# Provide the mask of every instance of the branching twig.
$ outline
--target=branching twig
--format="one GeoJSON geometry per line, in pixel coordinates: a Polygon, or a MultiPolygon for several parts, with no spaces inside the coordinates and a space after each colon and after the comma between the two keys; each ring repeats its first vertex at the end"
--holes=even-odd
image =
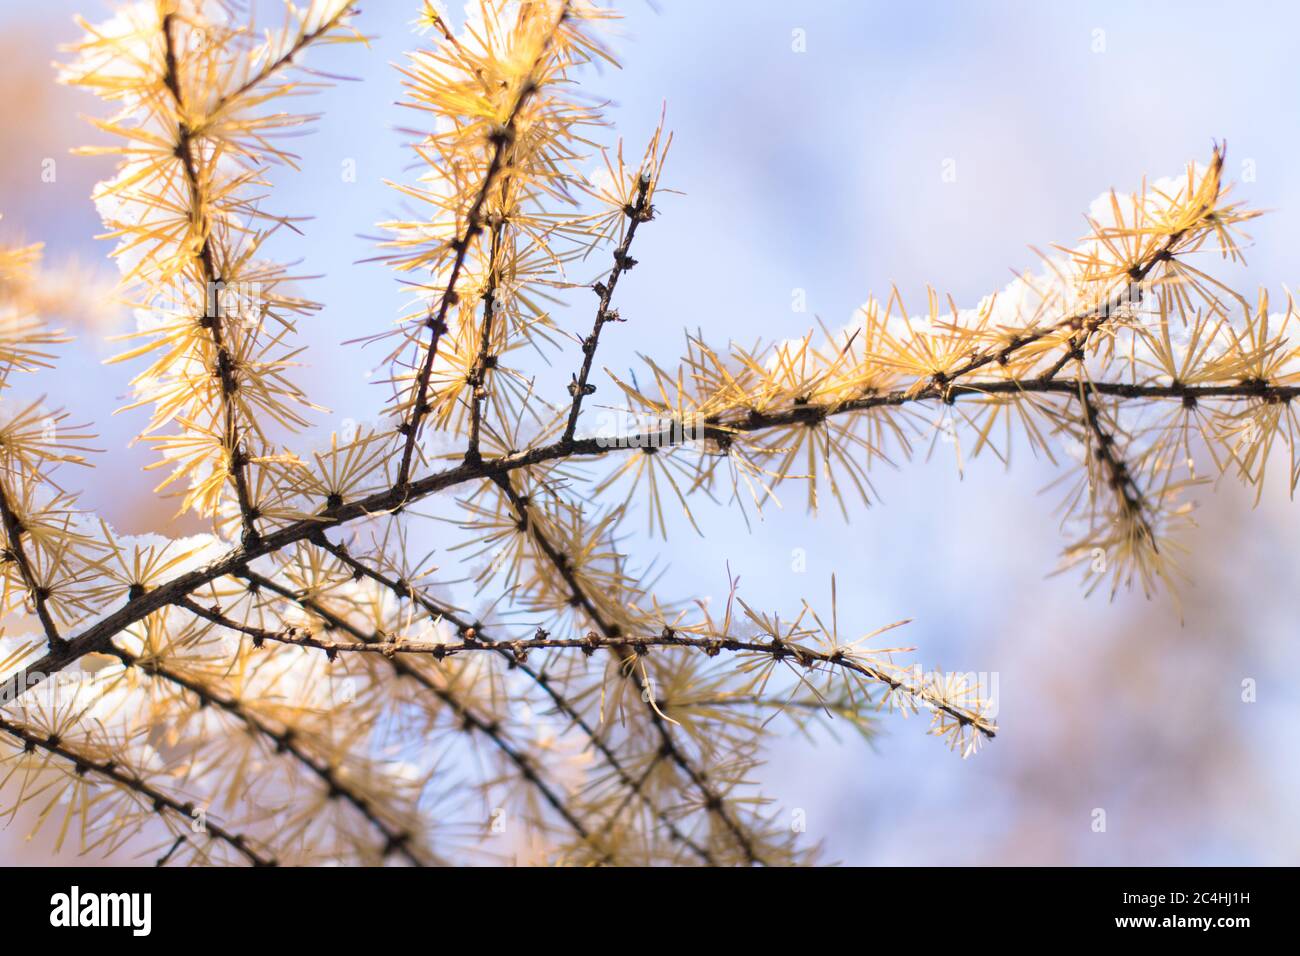
{"type": "Polygon", "coordinates": [[[346,17],[354,13],[357,0],[345,0],[337,11],[318,27],[299,36],[289,49],[280,56],[269,62],[260,70],[232,91],[222,96],[211,112],[215,115],[228,104],[234,102],[281,70],[290,65],[298,54],[312,43],[332,30],[346,17]]]}
{"type": "MultiPolygon", "coordinates": [[[[436,313],[431,309],[427,324],[432,331],[432,344],[426,350],[416,381],[416,392],[409,416],[398,429],[406,437],[394,487],[405,490],[409,481],[415,446],[423,419],[431,410],[427,400],[438,338],[448,330],[447,320],[449,309],[458,299],[456,287],[473,241],[482,231],[483,211],[496,180],[503,170],[507,151],[513,143],[518,119],[529,97],[537,92],[536,70],[549,53],[554,34],[552,30],[518,93],[506,119],[491,135],[492,154],[482,183],[467,213],[465,229],[452,243],[455,251],[446,286],[440,298],[436,313]]],[[[568,15],[568,0],[565,0],[556,24],[557,30],[568,15]]]]}
{"type": "MultiPolygon", "coordinates": [[[[687,648],[712,656],[724,651],[790,661],[805,669],[828,667],[851,671],[874,682],[916,698],[924,707],[943,712],[963,726],[970,726],[989,739],[996,737],[997,727],[981,715],[947,703],[923,687],[913,684],[842,651],[821,651],[787,640],[777,643],[734,638],[727,636],[698,636],[667,629],[657,635],[612,637],[592,632],[583,637],[557,638],[543,632],[535,637],[495,643],[472,640],[441,642],[397,640],[343,642],[318,638],[307,629],[287,628],[277,631],[229,622],[228,626],[264,641],[314,648],[334,654],[362,653],[377,654],[390,658],[396,655],[430,656],[437,660],[476,652],[491,651],[510,656],[519,663],[533,650],[576,650],[588,655],[599,650],[630,650],[642,655],[649,648],[687,648]]],[[[712,705],[723,703],[754,703],[747,698],[727,701],[707,701],[712,705]]]]}
{"type": "MultiPolygon", "coordinates": [[[[1300,481],[1294,330],[1294,302],[1278,330],[1263,291],[1257,308],[1188,260],[1208,244],[1238,260],[1237,226],[1258,214],[1222,200],[1224,152],[1216,143],[1208,172],[1188,167],[1186,191],[1154,188],[1089,219],[1092,230],[1044,294],[1028,274],[1011,290],[1041,295],[1036,310],[980,308],[918,334],[896,289],[881,315],[874,298],[857,330],[717,353],[694,334],[675,373],[648,360],[654,387],[614,380],[634,408],[658,419],[630,434],[578,435],[600,345],[640,225],[651,220],[667,146],[661,119],[636,176],[586,131],[609,125],[605,103],[572,86],[584,68],[615,60],[598,27],[613,11],[567,0],[546,0],[506,11],[484,0],[462,43],[431,5],[418,20],[445,40],[411,55],[405,104],[433,119],[413,145],[425,169],[417,184],[396,187],[434,211],[383,224],[397,271],[421,270],[426,296],[390,336],[390,426],[299,460],[265,430],[307,425],[290,406],[310,404],[285,371],[297,362],[262,325],[319,308],[295,295],[264,297],[259,320],[245,324],[222,291],[242,276],[270,289],[291,277],[261,256],[265,222],[292,227],[293,219],[261,212],[263,170],[297,158],[274,143],[316,117],[267,111],[267,104],[322,84],[285,76],[308,45],[365,39],[349,22],[358,0],[314,1],[278,33],[174,3],[161,4],[144,37],[92,26],[60,77],[121,107],[100,129],[120,137],[118,174],[94,192],[134,300],[148,301],[195,281],[204,297],[120,359],[160,353],[131,389],[154,412],[140,437],[161,443],[170,483],[188,484],[184,504],[235,545],[196,567],[209,543],[130,543],[101,522],[103,538],[43,519],[26,483],[47,462],[81,462],[31,407],[0,433],[16,479],[0,482],[0,560],[6,603],[39,617],[47,650],[6,682],[7,702],[91,653],[116,659],[111,678],[130,691],[164,690],[175,712],[214,707],[227,734],[181,749],[198,781],[223,786],[208,749],[230,764],[232,795],[261,751],[292,778],[286,805],[251,813],[291,842],[320,806],[344,827],[347,852],[443,864],[422,832],[430,777],[381,794],[362,748],[420,716],[431,748],[448,737],[491,766],[484,793],[507,783],[538,831],[582,859],[614,865],[638,858],[771,865],[804,858],[746,778],[772,707],[843,714],[869,734],[868,707],[932,712],[931,729],[970,753],[998,730],[976,688],[895,665],[893,652],[842,641],[807,605],[794,624],[744,607],[746,624],[734,624],[735,578],[722,623],[663,608],[627,570],[618,526],[640,488],[666,537],[661,490],[712,497],[718,472],[730,470],[734,503],[745,486],[759,509],[784,481],[807,481],[810,511],[827,483],[844,512],[842,478],[873,494],[867,468],[897,448],[910,459],[919,407],[961,405],[980,452],[1023,423],[1031,448],[1052,458],[1051,436],[1085,441],[1088,460],[1065,505],[1066,521],[1088,520],[1087,538],[1066,548],[1071,560],[1095,539],[1122,539],[1114,585],[1169,577],[1154,536],[1185,511],[1173,499],[1195,482],[1201,443],[1218,468],[1259,485],[1276,439],[1291,453],[1291,484],[1300,481]],[[355,554],[327,535],[356,521],[400,515],[430,495],[467,485],[468,530],[512,560],[501,599],[548,616],[543,627],[483,626],[378,543],[355,554]],[[315,650],[372,680],[367,704],[398,688],[394,713],[322,704],[311,689],[268,707],[224,669],[325,661],[287,648],[315,650]],[[553,345],[555,331],[580,344],[565,402],[536,411],[533,378],[507,363],[517,344],[553,345]],[[614,262],[590,285],[599,303],[588,335],[560,328],[539,304],[570,283],[565,263],[611,248],[614,262]],[[132,637],[140,621],[165,626],[183,617],[177,648],[217,628],[252,640],[216,671],[132,637]],[[501,703],[551,703],[584,763],[575,787],[501,703]],[[577,492],[543,485],[551,473],[585,483],[596,497],[625,482],[628,496],[589,527],[577,492]],[[421,439],[441,427],[467,438],[456,464],[435,464],[421,439]],[[1167,414],[1152,426],[1125,428],[1130,400],[1167,414]],[[1144,286],[1157,289],[1159,325],[1124,308],[1142,301],[1144,286]],[[596,478],[602,456],[633,449],[650,453],[596,478]],[[598,149],[615,184],[579,171],[598,149]],[[1246,329],[1233,328],[1220,293],[1247,309],[1246,329]],[[1244,426],[1250,430],[1248,454],[1221,453],[1244,426]],[[1191,326],[1190,344],[1169,334],[1173,311],[1191,326]],[[671,679],[671,700],[656,699],[656,680],[671,679]],[[517,686],[500,661],[542,690],[517,686]],[[605,663],[594,676],[576,654],[605,663]]],[[[0,735],[16,738],[16,772],[58,771],[60,761],[124,790],[111,805],[132,811],[107,832],[152,824],[147,805],[170,829],[156,865],[229,846],[252,864],[276,864],[270,843],[218,828],[193,847],[171,816],[192,813],[126,749],[142,727],[105,739],[19,725],[0,715],[0,735]]],[[[22,325],[0,343],[8,368],[45,366],[48,336],[22,325]]],[[[26,273],[32,250],[0,250],[0,280],[26,273]]],[[[39,654],[39,637],[11,654],[11,664],[39,654]]],[[[84,845],[98,827],[82,806],[84,845]]],[[[929,320],[942,321],[937,293],[930,292],[929,320]]]]}
{"type": "MultiPolygon", "coordinates": [[[[969,374],[992,363],[1005,364],[1012,355],[1054,333],[1068,328],[1081,330],[1082,334],[1071,336],[1065,355],[1041,377],[1046,381],[1052,380],[1062,367],[1082,349],[1089,336],[1130,302],[1132,286],[1144,281],[1157,264],[1173,260],[1175,247],[1193,227],[1189,226],[1170,235],[1147,261],[1130,269],[1125,288],[1098,307],[1080,311],[1049,325],[1019,334],[1003,347],[981,353],[947,375],[941,385],[969,374]]],[[[1202,216],[1211,211],[1211,207],[1203,203],[1197,216],[1202,216]]],[[[1223,156],[1216,151],[1215,162],[1221,165],[1223,156]]]]}
{"type": "MultiPolygon", "coordinates": [[[[103,649],[114,635],[154,611],[222,577],[235,573],[250,560],[280,551],[325,529],[390,511],[443,490],[481,479],[495,480],[516,470],[570,457],[599,456],[645,447],[670,447],[687,439],[680,427],[670,426],[630,436],[616,444],[603,437],[580,438],[568,445],[558,442],[471,464],[464,462],[409,483],[405,490],[389,489],[353,502],[325,508],[318,515],[295,522],[263,536],[256,543],[238,547],[203,568],[181,574],[138,596],[22,670],[14,683],[19,696],[88,653],[103,649]]],[[[1055,380],[1022,382],[1003,380],[940,387],[932,386],[914,393],[903,390],[867,395],[828,406],[796,405],[778,412],[748,414],[729,423],[706,425],[707,438],[727,440],[738,433],[749,433],[873,409],[933,401],[955,401],[964,396],[1039,394],[1079,395],[1080,390],[1132,400],[1168,399],[1190,404],[1209,399],[1288,402],[1300,395],[1300,386],[1274,386],[1252,381],[1231,385],[1151,385],[1055,380]]]]}

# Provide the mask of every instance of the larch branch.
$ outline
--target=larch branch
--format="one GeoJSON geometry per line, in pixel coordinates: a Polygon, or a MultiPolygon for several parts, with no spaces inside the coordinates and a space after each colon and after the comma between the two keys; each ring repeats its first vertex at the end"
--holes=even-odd
{"type": "MultiPolygon", "coordinates": [[[[509,741],[497,721],[486,719],[476,713],[447,688],[430,678],[428,674],[402,660],[389,657],[389,663],[397,674],[410,678],[449,707],[466,728],[480,732],[494,744],[516,768],[521,775],[584,841],[591,839],[588,829],[569,809],[562,798],[540,775],[532,760],[509,741]]],[[[379,644],[385,640],[380,635],[367,633],[314,599],[295,592],[256,572],[246,569],[239,573],[256,589],[264,589],[296,603],[323,619],[328,625],[351,635],[360,643],[379,644]]]]}
{"type": "Polygon", "coordinates": [[[1081,390],[1080,395],[1085,423],[1092,438],[1092,452],[1105,468],[1110,488],[1116,496],[1120,509],[1134,521],[1144,540],[1155,552],[1159,550],[1154,530],[1151,523],[1149,504],[1130,469],[1116,445],[1116,433],[1105,426],[1090,392],[1081,390]]]}
{"type": "MultiPolygon", "coordinates": [[[[397,853],[416,866],[425,866],[425,862],[410,846],[412,835],[389,824],[376,812],[372,802],[351,788],[333,767],[310,753],[300,744],[292,727],[277,729],[234,697],[220,692],[198,681],[170,669],[161,661],[141,658],[114,646],[107,651],[128,667],[137,667],[144,673],[175,685],[196,696],[204,705],[212,706],[233,716],[270,742],[275,753],[287,753],[324,783],[330,796],[342,798],[352,805],[385,840],[382,855],[397,853]]],[[[186,598],[177,604],[201,618],[240,631],[244,628],[186,598]]]]}
{"type": "Polygon", "coordinates": [[[585,396],[596,389],[588,383],[603,326],[619,317],[609,309],[620,277],[636,264],[629,253],[638,225],[653,218],[653,209],[649,206],[647,197],[651,182],[644,173],[639,177],[635,201],[624,210],[628,223],[622,241],[613,254],[614,264],[606,279],[593,285],[600,298],[592,331],[582,342],[583,361],[570,386],[572,401],[562,441],[572,442],[585,396]]]}
{"type": "Polygon", "coordinates": [[[483,317],[479,347],[468,377],[468,383],[471,389],[469,434],[466,451],[466,459],[472,462],[481,459],[480,447],[484,405],[487,398],[488,369],[496,363],[498,357],[490,355],[492,330],[496,307],[498,264],[503,231],[503,223],[493,225],[488,266],[488,280],[483,299],[483,317]]]}
{"type": "MultiPolygon", "coordinates": [[[[147,801],[154,812],[160,814],[170,812],[184,819],[187,827],[192,823],[195,806],[191,803],[184,803],[122,767],[117,761],[93,759],[78,753],[57,736],[40,734],[0,715],[0,730],[21,741],[27,752],[40,750],[71,763],[79,776],[92,773],[104,778],[147,801]]],[[[231,847],[254,866],[276,866],[276,860],[256,849],[244,835],[231,832],[215,822],[205,820],[206,830],[215,838],[231,847]]]]}
{"type": "MultiPolygon", "coordinates": [[[[327,507],[315,516],[299,520],[234,549],[203,568],[181,574],[129,601],[19,672],[16,689],[20,695],[87,654],[104,648],[115,634],[163,606],[245,566],[249,560],[276,553],[321,531],[399,508],[438,492],[482,479],[495,480],[518,469],[573,457],[596,457],[652,445],[667,447],[686,441],[682,428],[672,426],[622,437],[616,444],[604,437],[579,438],[570,443],[555,442],[472,464],[463,462],[410,483],[405,489],[389,489],[353,502],[327,507]]],[[[705,427],[706,437],[725,442],[737,433],[748,433],[880,408],[992,395],[1047,394],[1078,395],[1080,390],[1131,400],[1176,400],[1186,404],[1212,399],[1289,402],[1300,395],[1300,386],[1272,385],[1255,381],[1218,385],[1156,385],[1059,379],[1020,381],[1006,379],[944,386],[932,385],[916,392],[901,390],[867,394],[827,406],[795,405],[779,412],[750,413],[721,425],[717,420],[705,427]]]]}
{"type": "Polygon", "coordinates": [[[295,40],[288,50],[278,57],[264,65],[262,69],[247,79],[237,88],[221,97],[212,111],[215,114],[250,91],[293,62],[294,58],[308,46],[334,29],[345,18],[356,12],[356,0],[345,0],[338,11],[315,29],[304,33],[295,40]]]}
{"type": "MultiPolygon", "coordinates": [[[[758,641],[721,635],[702,636],[683,633],[666,627],[660,634],[612,637],[591,631],[583,637],[559,638],[543,632],[535,637],[494,643],[469,640],[454,642],[411,641],[398,639],[344,642],[319,638],[308,630],[290,627],[278,631],[233,624],[229,625],[260,640],[318,649],[333,654],[366,653],[390,657],[406,654],[431,657],[438,660],[487,650],[511,656],[516,663],[522,663],[532,650],[575,650],[588,655],[600,650],[631,650],[641,656],[651,648],[688,648],[710,656],[728,652],[792,662],[805,669],[836,668],[855,673],[890,689],[916,698],[924,706],[944,713],[963,726],[970,726],[990,740],[997,735],[997,726],[978,713],[946,703],[935,694],[843,651],[820,651],[792,640],[758,641]]],[[[752,697],[706,703],[755,703],[752,697]]]]}
{"type": "MultiPolygon", "coordinates": [[[[624,666],[635,659],[635,654],[617,625],[605,619],[578,578],[570,561],[537,527],[528,512],[528,504],[514,487],[509,476],[502,475],[494,479],[511,504],[538,551],[554,568],[569,591],[574,602],[611,643],[611,651],[624,666]]],[[[764,862],[755,848],[753,838],[728,810],[724,797],[709,784],[704,775],[681,749],[650,697],[646,697],[649,717],[659,736],[665,753],[688,778],[703,797],[706,811],[717,818],[732,835],[750,864],[760,864],[764,862]]],[[[625,676],[632,681],[643,696],[648,692],[645,683],[633,668],[627,668],[625,676]]]]}
{"type": "Polygon", "coordinates": [[[251,499],[246,470],[249,456],[241,437],[234,395],[239,387],[235,371],[235,361],[226,340],[221,312],[221,278],[212,241],[211,228],[204,211],[208,198],[200,178],[199,159],[195,153],[198,137],[189,124],[181,84],[173,29],[177,14],[168,13],[162,23],[165,42],[165,70],[163,81],[174,99],[180,119],[177,130],[176,153],[183,167],[193,220],[193,226],[203,238],[197,257],[203,282],[204,315],[199,321],[209,332],[216,355],[216,371],[220,379],[223,422],[223,443],[229,457],[228,467],[236,492],[242,523],[242,537],[246,543],[256,543],[259,537],[254,504],[251,499]]]}
{"type": "Polygon", "coordinates": [[[405,489],[410,476],[415,447],[422,422],[430,410],[427,401],[438,337],[446,333],[449,308],[459,299],[456,287],[473,241],[482,231],[484,210],[490,193],[505,164],[506,155],[515,138],[518,119],[529,97],[537,92],[536,70],[550,53],[554,33],[568,16],[568,0],[565,0],[555,26],[543,46],[527,77],[518,92],[506,119],[491,135],[492,154],[482,182],[467,213],[464,231],[452,242],[455,253],[446,286],[440,298],[435,315],[432,307],[426,322],[433,335],[432,344],[426,350],[416,381],[416,392],[409,416],[398,429],[406,436],[395,485],[399,489],[405,489]]]}
{"type": "MultiPolygon", "coordinates": [[[[713,861],[708,850],[701,847],[640,790],[644,783],[634,780],[610,745],[545,673],[537,671],[525,662],[530,642],[501,642],[492,640],[480,623],[471,622],[449,607],[434,601],[405,582],[386,575],[354,557],[343,545],[331,542],[322,534],[313,537],[313,542],[333,555],[356,573],[365,576],[387,588],[399,598],[414,600],[437,619],[445,620],[456,628],[463,649],[493,650],[522,672],[547,695],[557,709],[577,727],[610,767],[621,783],[640,799],[665,828],[672,839],[683,844],[704,862],[711,865],[713,861]]],[[[405,653],[406,644],[353,642],[345,647],[335,642],[324,641],[298,630],[279,634],[262,633],[262,639],[315,647],[330,653],[358,649],[390,655],[395,652],[405,653]]],[[[439,649],[446,648],[455,653],[455,645],[430,644],[427,651],[440,660],[447,652],[439,649]]],[[[532,644],[543,649],[546,644],[532,644]]]]}
{"type": "Polygon", "coordinates": [[[47,639],[47,649],[50,654],[66,653],[68,642],[60,634],[48,606],[49,590],[37,577],[22,540],[25,529],[19,517],[14,511],[5,484],[0,480],[0,518],[3,524],[6,545],[3,558],[14,563],[26,588],[47,639]]]}

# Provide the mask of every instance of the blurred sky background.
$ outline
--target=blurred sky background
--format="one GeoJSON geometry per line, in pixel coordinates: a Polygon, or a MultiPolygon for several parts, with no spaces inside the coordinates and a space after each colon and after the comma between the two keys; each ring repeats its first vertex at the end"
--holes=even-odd
{"type": "MultiPolygon", "coordinates": [[[[622,373],[643,353],[671,366],[681,352],[684,327],[703,329],[714,346],[801,335],[817,319],[838,328],[867,297],[896,283],[909,302],[922,303],[927,282],[968,307],[1037,261],[1027,245],[1073,244],[1085,231],[1082,214],[1105,189],[1136,190],[1144,177],[1174,176],[1225,139],[1238,197],[1272,212],[1252,224],[1245,294],[1265,283],[1279,301],[1300,257],[1298,7],[1281,3],[783,2],[776,0],[625,0],[617,45],[625,69],[591,77],[591,88],[613,99],[619,131],[637,155],[665,105],[673,142],[658,219],[636,236],[637,269],[620,284],[616,305],[627,322],[603,337],[600,363],[622,373]],[[793,290],[806,290],[808,312],[792,311],[793,290]],[[795,30],[804,30],[806,52],[791,49],[795,30]]],[[[965,762],[923,733],[926,720],[886,717],[874,748],[855,738],[780,741],[761,782],[783,813],[801,808],[829,860],[863,864],[1293,864],[1299,861],[1300,573],[1294,560],[1300,513],[1276,480],[1257,509],[1232,483],[1203,493],[1182,613],[1167,598],[1084,596],[1075,576],[1048,578],[1060,547],[1050,464],[1015,454],[1009,471],[990,455],[969,464],[961,478],[942,445],[934,457],[873,474],[881,501],[844,521],[832,509],[811,520],[794,492],[749,533],[731,510],[703,508],[704,544],[688,535],[661,549],[672,566],[659,589],[670,596],[724,595],[728,560],[745,593],[773,611],[828,603],[832,570],[838,575],[841,628],[863,632],[907,616],[916,620],[896,637],[928,668],[997,673],[1000,735],[965,762]],[[1241,701],[1245,678],[1258,681],[1258,702],[1241,701]],[[1092,832],[1094,808],[1107,811],[1107,832],[1092,832]],[[793,550],[805,549],[807,571],[791,572],[793,550]]],[[[307,108],[325,113],[314,136],[300,141],[302,172],[277,171],[273,209],[314,216],[275,250],[319,278],[306,290],[326,307],[300,326],[312,345],[301,383],[330,410],[304,448],[347,419],[375,418],[387,393],[367,383],[368,355],[341,342],[381,329],[404,302],[390,270],[372,262],[374,223],[403,209],[383,178],[411,178],[395,62],[410,45],[419,0],[367,0],[358,23],[374,44],[318,52],[311,65],[361,78],[324,92],[307,108]],[[355,161],[356,182],[343,182],[344,162],[355,161]]],[[[112,160],[69,156],[70,146],[102,141],[77,113],[104,113],[99,102],[53,83],[57,44],[76,40],[75,12],[97,22],[112,12],[101,0],[0,3],[0,236],[46,242],[48,263],[116,280],[90,192],[112,160]],[[55,182],[42,181],[43,161],[57,162],[55,182]]],[[[78,324],[78,341],[33,388],[97,427],[105,453],[88,476],[83,504],[126,532],[196,530],[127,488],[144,486],[148,449],[124,447],[145,420],[143,411],[111,417],[138,366],[104,366],[105,334],[129,328],[126,316],[78,324]]],[[[0,832],[0,857],[42,862],[17,825],[0,832]]],[[[556,317],[570,327],[590,325],[590,294],[556,317]]]]}

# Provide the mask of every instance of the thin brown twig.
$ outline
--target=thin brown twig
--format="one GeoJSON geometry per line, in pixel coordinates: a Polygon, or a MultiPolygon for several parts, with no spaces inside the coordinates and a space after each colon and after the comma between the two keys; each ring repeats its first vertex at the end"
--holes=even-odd
{"type": "Polygon", "coordinates": [[[504,225],[498,223],[493,226],[488,267],[488,280],[482,300],[484,309],[479,348],[467,378],[471,391],[470,414],[470,426],[465,458],[471,461],[481,460],[480,447],[483,416],[483,405],[487,398],[488,369],[496,364],[497,357],[490,355],[492,330],[496,308],[498,258],[504,225]]]}
{"type": "MultiPolygon", "coordinates": [[[[591,631],[584,637],[558,638],[545,633],[531,638],[492,643],[471,639],[458,642],[412,641],[395,639],[344,642],[319,638],[307,629],[289,627],[277,631],[230,622],[225,625],[251,635],[257,640],[318,649],[334,654],[365,653],[385,656],[406,655],[428,656],[438,660],[476,652],[490,651],[508,655],[519,664],[534,650],[576,650],[588,655],[600,650],[630,649],[641,656],[652,648],[686,648],[712,656],[725,651],[791,661],[806,669],[825,666],[851,671],[890,688],[916,697],[924,706],[944,713],[962,725],[971,727],[990,740],[997,735],[997,727],[981,715],[946,703],[935,694],[841,651],[820,651],[789,639],[777,642],[742,639],[725,636],[696,636],[669,629],[655,635],[611,637],[591,631]]],[[[754,703],[752,699],[738,698],[705,703],[754,703]]]]}
{"type": "Polygon", "coordinates": [[[355,13],[356,0],[346,0],[339,10],[315,29],[301,34],[286,52],[269,63],[234,90],[222,96],[212,111],[213,115],[264,82],[277,72],[291,64],[295,56],[312,43],[332,30],[346,17],[355,13]]]}
{"type": "MultiPolygon", "coordinates": [[[[992,363],[1005,365],[1011,356],[1022,349],[1066,328],[1083,330],[1083,337],[1071,336],[1065,356],[1041,377],[1050,382],[1070,358],[1084,346],[1088,337],[1130,302],[1134,286],[1144,281],[1157,264],[1174,260],[1176,246],[1193,228],[1189,226],[1171,234],[1145,262],[1130,269],[1123,289],[1113,295],[1098,307],[1079,311],[1046,326],[1016,335],[1012,340],[1000,348],[987,350],[969,360],[958,368],[942,377],[938,384],[942,385],[969,374],[992,363]]],[[[1202,216],[1211,211],[1210,205],[1202,204],[1197,215],[1202,216]]],[[[1215,152],[1216,161],[1221,164],[1221,153],[1215,152]]]]}
{"type": "Polygon", "coordinates": [[[1154,530],[1151,523],[1149,504],[1127,463],[1117,448],[1115,434],[1104,427],[1092,395],[1082,390],[1079,396],[1083,407],[1085,423],[1093,438],[1093,453],[1106,469],[1109,487],[1113,490],[1121,509],[1133,519],[1146,543],[1155,551],[1159,550],[1154,530]]]}
{"type": "Polygon", "coordinates": [[[562,441],[567,443],[573,440],[584,397],[596,389],[588,383],[603,326],[618,319],[617,313],[611,311],[610,306],[620,277],[636,264],[629,253],[638,225],[653,218],[654,212],[647,200],[651,180],[643,173],[638,181],[636,199],[623,211],[629,221],[621,242],[613,254],[614,265],[605,280],[593,286],[600,298],[592,331],[582,342],[583,362],[569,387],[572,401],[562,441]]]}

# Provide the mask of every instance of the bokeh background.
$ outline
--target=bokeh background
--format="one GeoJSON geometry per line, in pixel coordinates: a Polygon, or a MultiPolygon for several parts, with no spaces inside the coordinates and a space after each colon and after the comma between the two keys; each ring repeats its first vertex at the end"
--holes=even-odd
{"type": "MultiPolygon", "coordinates": [[[[714,344],[799,336],[817,320],[841,326],[870,292],[887,295],[892,282],[913,302],[932,284],[967,307],[1037,260],[1029,245],[1071,244],[1084,233],[1082,214],[1105,189],[1135,190],[1145,176],[1173,176],[1224,139],[1239,195],[1271,213],[1254,223],[1242,291],[1265,285],[1278,297],[1294,276],[1300,232],[1298,8],[1284,3],[784,2],[777,0],[626,0],[616,43],[625,67],[591,77],[635,154],[666,107],[673,141],[658,218],[637,237],[638,268],[620,284],[617,307],[628,321],[602,340],[602,363],[624,371],[643,353],[670,364],[682,348],[684,327],[703,329],[714,344]]],[[[1283,481],[1272,481],[1258,507],[1230,482],[1202,492],[1181,611],[1166,597],[1084,595],[1073,577],[1050,577],[1060,547],[1048,464],[1014,453],[1009,468],[987,456],[958,472],[949,453],[874,474],[880,501],[844,522],[834,510],[810,519],[794,496],[748,531],[728,508],[702,509],[705,547],[685,530],[660,550],[671,566],[659,590],[673,596],[722,597],[729,569],[772,610],[828,601],[832,571],[838,576],[841,627],[862,632],[911,616],[900,637],[926,667],[996,674],[1001,734],[977,756],[964,761],[924,734],[924,720],[885,717],[878,739],[783,736],[760,782],[783,814],[801,810],[829,860],[860,864],[1293,864],[1300,861],[1300,643],[1300,574],[1295,559],[1300,513],[1283,481]],[[1243,702],[1243,680],[1256,682],[1257,701],[1243,702]],[[1094,832],[1094,809],[1106,810],[1106,832],[1094,832]]],[[[103,114],[100,103],[53,83],[58,44],[77,39],[74,13],[95,22],[112,12],[103,0],[0,3],[0,237],[44,241],[54,284],[76,295],[58,320],[78,334],[55,371],[33,379],[32,391],[94,423],[105,452],[85,479],[83,503],[125,533],[197,531],[147,494],[149,450],[127,446],[144,413],[110,414],[124,400],[131,369],[101,364],[132,320],[107,300],[116,276],[89,193],[112,161],[68,154],[72,146],[100,141],[78,113],[103,114]]],[[[307,446],[344,422],[378,416],[385,394],[371,379],[370,355],[342,342],[382,328],[404,302],[390,271],[372,262],[374,223],[403,209],[384,179],[410,178],[395,63],[411,45],[419,0],[370,0],[359,21],[372,46],[317,52],[310,65],[358,78],[319,95],[317,132],[300,142],[301,172],[276,172],[275,209],[313,216],[275,251],[300,265],[324,311],[302,326],[313,344],[300,380],[329,409],[307,446]]],[[[27,844],[21,817],[0,833],[0,860],[72,863],[71,851],[52,857],[48,837],[27,844]]],[[[587,295],[560,322],[590,323],[587,295]]]]}

